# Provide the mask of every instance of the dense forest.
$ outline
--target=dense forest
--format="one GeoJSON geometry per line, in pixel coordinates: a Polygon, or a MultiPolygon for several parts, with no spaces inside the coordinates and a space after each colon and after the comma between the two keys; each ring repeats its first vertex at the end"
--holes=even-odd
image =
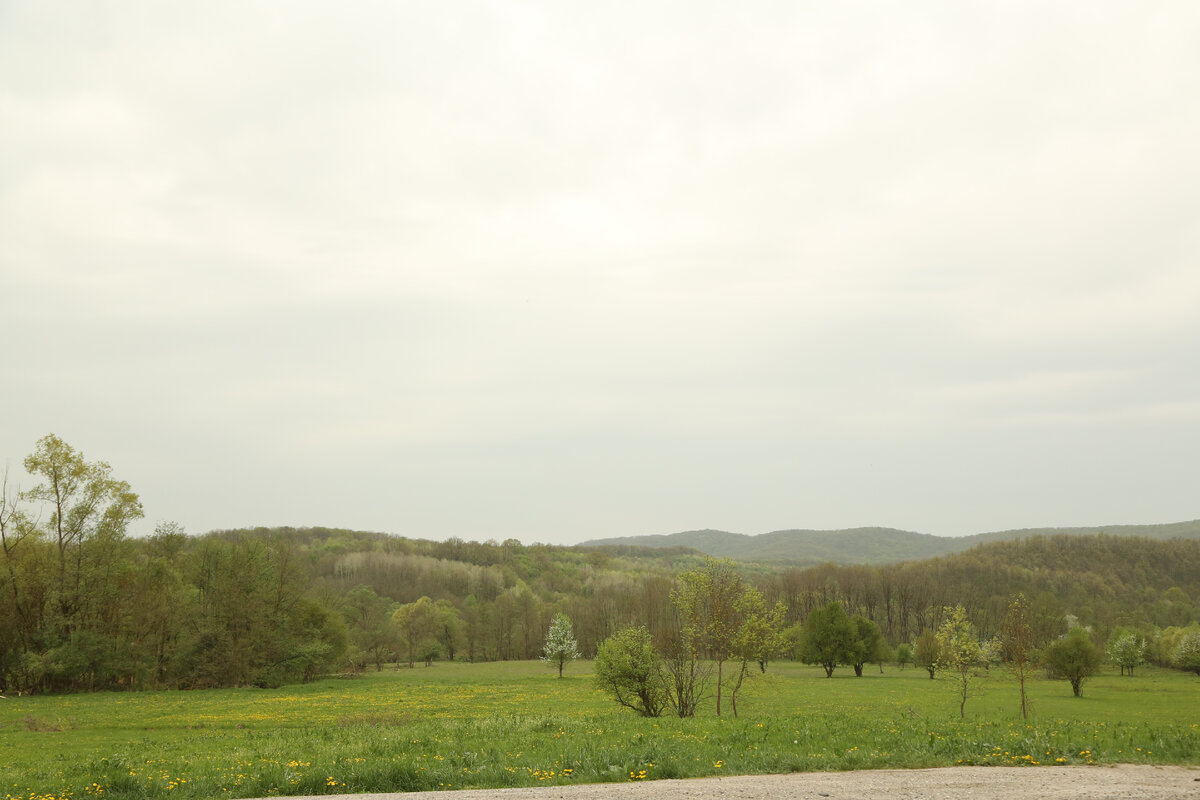
{"type": "MultiPolygon", "coordinates": [[[[375,669],[397,661],[530,659],[539,655],[553,615],[566,613],[583,654],[590,657],[607,638],[630,625],[642,625],[657,637],[677,636],[679,624],[671,595],[680,573],[704,562],[704,556],[688,548],[562,547],[505,542],[428,541],[328,528],[261,528],[188,535],[176,523],[161,523],[149,538],[128,537],[127,526],[142,514],[139,497],[102,462],[89,462],[57,437],[47,436],[24,466],[40,483],[23,493],[4,491],[0,515],[0,691],[30,692],[281,684],[333,671],[375,669]]],[[[740,564],[739,570],[770,604],[784,603],[787,625],[800,626],[812,612],[833,603],[876,624],[890,645],[910,642],[941,623],[946,606],[962,605],[983,638],[995,635],[1013,594],[1025,593],[1044,640],[1062,634],[1073,623],[1088,626],[1099,643],[1116,630],[1138,632],[1150,645],[1200,620],[1200,541],[1096,536],[1034,536],[980,545],[966,552],[920,561],[875,566],[826,564],[804,569],[740,564]]],[[[1150,646],[1149,656],[1164,662],[1168,656],[1150,646]]]]}

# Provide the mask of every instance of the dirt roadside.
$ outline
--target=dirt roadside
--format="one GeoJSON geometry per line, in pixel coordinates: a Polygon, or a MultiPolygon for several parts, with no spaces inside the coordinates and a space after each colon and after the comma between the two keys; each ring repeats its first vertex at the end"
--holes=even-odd
{"type": "MultiPolygon", "coordinates": [[[[875,770],[759,776],[742,776],[629,783],[477,790],[449,790],[436,792],[323,795],[320,800],[480,800],[493,797],[505,800],[687,800],[700,798],[726,800],[936,800],[1024,800],[1028,798],[1098,800],[1200,800],[1200,769],[1174,766],[1117,765],[1077,767],[965,767],[912,770],[875,770]]],[[[291,800],[318,800],[314,797],[291,800]]]]}

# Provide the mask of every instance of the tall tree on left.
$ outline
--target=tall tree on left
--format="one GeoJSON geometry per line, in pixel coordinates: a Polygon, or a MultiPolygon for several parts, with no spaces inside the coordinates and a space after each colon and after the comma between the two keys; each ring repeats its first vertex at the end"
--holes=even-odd
{"type": "MultiPolygon", "coordinates": [[[[39,440],[34,453],[24,459],[24,467],[39,483],[21,494],[22,500],[41,503],[48,512],[40,535],[53,546],[53,580],[46,593],[44,641],[40,643],[48,652],[57,650],[65,657],[71,649],[79,650],[79,633],[86,631],[91,636],[110,637],[120,622],[119,576],[126,530],[130,522],[143,516],[142,504],[127,482],[113,478],[111,465],[102,461],[93,462],[52,433],[39,440]]],[[[74,662],[78,653],[70,653],[74,662]]],[[[93,665],[84,665],[94,673],[93,665]]]]}
{"type": "Polygon", "coordinates": [[[69,577],[78,582],[81,546],[91,539],[122,539],[130,522],[144,516],[140,500],[127,483],[111,477],[111,465],[102,461],[87,463],[83,455],[53,433],[39,440],[35,452],[24,459],[26,472],[44,481],[21,495],[24,499],[48,503],[51,513],[47,528],[58,549],[58,572],[60,587],[66,588],[69,577]],[[73,559],[76,572],[69,576],[73,559]]]}

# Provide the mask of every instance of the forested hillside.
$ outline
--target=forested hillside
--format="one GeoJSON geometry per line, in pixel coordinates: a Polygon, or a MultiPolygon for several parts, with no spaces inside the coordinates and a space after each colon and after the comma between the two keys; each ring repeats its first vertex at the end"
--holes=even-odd
{"type": "Polygon", "coordinates": [[[767,596],[786,602],[792,620],[803,620],[812,609],[833,602],[877,622],[892,643],[912,640],[927,627],[937,624],[944,606],[962,604],[985,638],[996,634],[1011,596],[1021,591],[1031,599],[1040,618],[1050,627],[1064,627],[1069,616],[1095,629],[1101,637],[1117,626],[1139,628],[1182,626],[1200,619],[1200,541],[1179,539],[1160,541],[1129,537],[1060,535],[1035,536],[980,545],[963,553],[921,561],[875,566],[829,564],[811,568],[788,568],[764,579],[767,596]]]}
{"type": "MultiPolygon", "coordinates": [[[[307,679],[323,672],[375,668],[394,661],[530,659],[538,656],[554,613],[569,615],[582,653],[591,656],[606,638],[629,625],[644,625],[655,637],[670,638],[679,630],[671,593],[681,572],[703,563],[705,557],[691,549],[593,548],[452,540],[437,542],[326,528],[256,528],[188,536],[176,523],[161,524],[148,539],[129,538],[126,525],[141,515],[140,498],[102,462],[89,462],[55,437],[46,437],[24,466],[43,482],[19,495],[4,490],[0,513],[0,691],[67,691],[120,688],[268,685],[307,679]]],[[[786,624],[803,623],[813,610],[833,603],[875,622],[892,645],[910,641],[940,622],[945,606],[963,605],[983,637],[994,635],[1010,598],[1019,591],[1029,597],[1042,637],[1057,635],[1072,621],[1090,626],[1099,640],[1119,626],[1153,635],[1200,621],[1200,540],[1061,535],[994,542],[945,557],[878,566],[825,564],[806,568],[741,564],[738,569],[768,600],[786,604],[786,624]]]]}
{"type": "Polygon", "coordinates": [[[679,547],[693,549],[709,555],[744,561],[759,561],[805,566],[829,562],[847,564],[880,564],[921,559],[964,551],[983,543],[1042,535],[1107,535],[1159,539],[1183,538],[1200,539],[1200,520],[1157,525],[1128,525],[1076,528],[1044,528],[1002,531],[959,537],[943,537],[889,528],[870,527],[839,530],[782,530],[753,536],[710,529],[662,535],[638,536],[594,540],[583,543],[585,547],[679,547]]]}

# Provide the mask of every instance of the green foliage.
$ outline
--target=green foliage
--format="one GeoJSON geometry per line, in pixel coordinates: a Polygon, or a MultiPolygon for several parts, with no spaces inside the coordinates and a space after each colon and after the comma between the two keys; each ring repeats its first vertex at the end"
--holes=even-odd
{"type": "Polygon", "coordinates": [[[865,663],[870,662],[880,663],[886,659],[888,654],[888,647],[878,626],[873,622],[861,616],[854,616],[852,620],[855,632],[855,639],[849,650],[848,659],[853,668],[857,677],[862,677],[865,663]]]}
{"type": "Polygon", "coordinates": [[[909,643],[902,642],[896,646],[894,653],[896,663],[902,670],[906,664],[913,663],[913,654],[912,647],[909,643]]]}
{"type": "Polygon", "coordinates": [[[408,655],[408,665],[411,669],[414,665],[418,651],[423,657],[434,652],[438,627],[438,608],[429,597],[421,597],[416,602],[400,606],[393,614],[393,621],[408,655]]]}
{"type": "Polygon", "coordinates": [[[558,612],[552,621],[543,646],[542,660],[555,665],[558,670],[558,676],[561,680],[565,664],[580,657],[577,643],[574,637],[571,619],[566,615],[558,612]]]}
{"type": "Polygon", "coordinates": [[[743,621],[743,614],[739,604],[747,588],[731,561],[708,558],[702,566],[684,572],[678,577],[677,585],[670,595],[681,619],[680,648],[693,659],[700,654],[706,654],[716,662],[717,673],[716,690],[716,711],[720,717],[724,684],[723,668],[726,661],[732,656],[743,621]]]}
{"type": "Polygon", "coordinates": [[[913,648],[913,656],[914,664],[927,670],[930,679],[933,679],[941,659],[941,644],[935,632],[927,628],[917,639],[913,648]]]}
{"type": "MultiPolygon", "coordinates": [[[[982,544],[968,551],[930,560],[880,566],[842,566],[826,564],[806,569],[784,568],[763,577],[758,584],[769,600],[782,599],[789,608],[789,624],[801,620],[814,608],[838,601],[849,613],[865,616],[878,624],[889,642],[912,642],[928,623],[930,614],[943,606],[963,605],[983,638],[998,634],[1010,597],[1023,592],[1029,603],[1028,619],[1035,648],[1039,648],[1066,632],[1064,617],[1072,612],[1080,623],[1104,633],[1119,625],[1143,629],[1187,626],[1200,618],[1200,547],[1200,541],[1172,539],[1159,541],[1106,535],[1034,536],[982,544]]],[[[1168,651],[1156,663],[1169,663],[1168,651]]]]}
{"type": "Polygon", "coordinates": [[[946,608],[946,618],[935,634],[938,645],[937,667],[956,673],[956,685],[960,700],[960,717],[965,718],[965,704],[968,697],[972,678],[972,670],[979,663],[982,652],[980,643],[963,607],[946,608]]]}
{"type": "Polygon", "coordinates": [[[1176,668],[1200,675],[1200,627],[1195,627],[1183,633],[1172,650],[1172,663],[1176,668]]]}
{"type": "Polygon", "coordinates": [[[392,622],[395,603],[389,599],[381,597],[369,586],[359,584],[342,598],[341,609],[349,628],[352,647],[350,663],[361,670],[368,663],[373,663],[377,671],[382,671],[383,663],[393,659],[399,646],[398,633],[392,622]]]}
{"type": "Polygon", "coordinates": [[[745,663],[756,663],[764,674],[768,663],[787,652],[789,646],[784,627],[786,608],[780,601],[769,609],[763,596],[756,588],[748,587],[737,601],[737,611],[742,621],[734,641],[733,653],[745,663]]]}
{"type": "Polygon", "coordinates": [[[1045,662],[1052,677],[1065,679],[1070,682],[1075,697],[1080,697],[1082,684],[1085,679],[1098,673],[1101,662],[1101,654],[1086,630],[1081,628],[1073,628],[1066,636],[1050,645],[1045,651],[1045,662]]]}
{"type": "Polygon", "coordinates": [[[716,664],[716,714],[721,716],[723,695],[727,687],[732,713],[737,716],[737,697],[749,673],[749,665],[757,664],[764,673],[767,662],[783,650],[782,632],[786,610],[781,602],[769,610],[761,592],[748,584],[736,571],[731,561],[708,558],[703,565],[681,574],[671,595],[682,626],[677,641],[671,646],[676,656],[668,661],[668,670],[672,676],[672,702],[680,716],[691,716],[696,698],[703,693],[703,686],[695,686],[706,674],[696,664],[701,654],[710,657],[716,664]],[[731,659],[736,662],[728,677],[724,672],[725,663],[731,659]]]}
{"type": "Polygon", "coordinates": [[[632,709],[642,716],[659,717],[668,703],[668,691],[661,664],[649,631],[643,627],[630,627],[619,632],[601,644],[594,663],[596,685],[611,694],[620,705],[632,709]]]}
{"type": "MultiPolygon", "coordinates": [[[[765,665],[780,652],[795,658],[803,649],[802,619],[832,603],[878,628],[886,641],[910,643],[944,605],[962,605],[981,636],[1001,634],[1006,600],[1015,591],[1027,592],[1030,638],[1038,648],[1063,633],[1068,613],[1103,635],[1122,627],[1145,638],[1150,662],[1170,666],[1178,641],[1200,615],[1200,542],[1127,539],[1110,536],[1036,536],[985,545],[935,561],[875,567],[823,565],[806,570],[703,560],[696,551],[625,548],[585,549],[503,542],[427,541],[332,528],[258,528],[190,536],[176,523],[161,523],[150,538],[131,539],[125,529],[142,511],[137,495],[103,462],[90,461],[55,436],[42,439],[28,460],[37,484],[26,493],[0,492],[0,691],[43,692],[268,685],[310,680],[331,671],[377,671],[403,654],[406,661],[531,659],[539,657],[554,612],[569,614],[579,653],[591,657],[611,633],[629,624],[645,625],[662,652],[675,712],[689,715],[714,690],[721,706],[736,706],[747,663],[765,665]],[[427,629],[409,642],[391,620],[395,610],[422,600],[431,605],[427,629]],[[760,653],[749,652],[747,620],[765,621],[782,606],[788,634],[777,641],[774,621],[759,629],[760,653]],[[702,576],[696,586],[712,603],[676,605],[671,589],[689,594],[689,578],[674,579],[677,570],[702,576]],[[753,613],[745,602],[755,591],[763,600],[753,613]]],[[[828,541],[865,547],[886,531],[831,533],[828,541]]],[[[830,662],[857,665],[881,656],[857,651],[830,662]]]]}
{"type": "Polygon", "coordinates": [[[858,632],[854,623],[839,604],[833,603],[823,608],[814,610],[809,616],[803,627],[803,638],[801,648],[801,659],[807,663],[818,664],[824,668],[826,676],[831,678],[837,664],[852,663],[858,641],[858,632]]]}
{"type": "Polygon", "coordinates": [[[795,623],[784,628],[781,635],[783,647],[783,656],[789,659],[799,661],[803,643],[803,626],[799,623],[795,623]]]}
{"type": "Polygon", "coordinates": [[[1018,593],[1010,602],[1001,627],[1001,644],[1004,658],[1018,682],[1022,717],[1028,719],[1029,713],[1027,685],[1033,671],[1037,665],[1034,634],[1031,618],[1031,609],[1030,604],[1023,594],[1018,593]]]}
{"type": "Polygon", "coordinates": [[[768,609],[761,593],[753,587],[746,587],[735,603],[735,612],[740,622],[732,646],[732,654],[737,661],[736,667],[730,679],[730,703],[734,717],[738,716],[738,697],[746,679],[752,672],[752,665],[757,665],[761,673],[765,674],[767,663],[782,651],[784,643],[782,630],[786,609],[781,602],[768,609]]]}

